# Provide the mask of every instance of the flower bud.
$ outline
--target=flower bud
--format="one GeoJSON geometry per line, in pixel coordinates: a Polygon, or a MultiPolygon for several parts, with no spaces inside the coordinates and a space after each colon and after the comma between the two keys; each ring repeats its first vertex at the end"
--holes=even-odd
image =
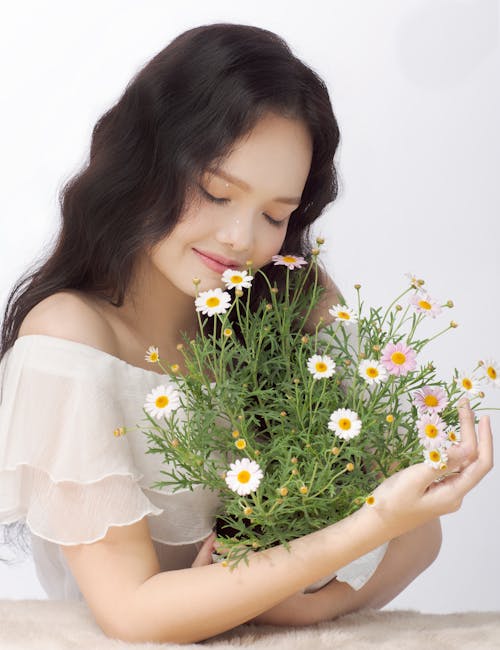
{"type": "Polygon", "coordinates": [[[250,515],[253,513],[253,509],[251,507],[247,506],[248,507],[245,507],[243,511],[245,515],[249,516],[250,515]]]}
{"type": "Polygon", "coordinates": [[[297,468],[293,468],[291,473],[293,474],[291,475],[295,475],[295,476],[299,474],[299,472],[297,468]]]}
{"type": "Polygon", "coordinates": [[[266,306],[266,310],[269,311],[272,309],[272,305],[269,303],[267,303],[266,306]]]}
{"type": "Polygon", "coordinates": [[[317,256],[319,255],[320,251],[320,249],[318,248],[313,248],[311,252],[312,256],[316,257],[317,256]]]}
{"type": "Polygon", "coordinates": [[[338,456],[340,453],[340,449],[338,447],[334,447],[331,449],[331,453],[336,456],[338,456]]]}
{"type": "Polygon", "coordinates": [[[386,417],[386,421],[389,423],[392,423],[394,420],[394,416],[392,414],[388,414],[386,417]]]}
{"type": "Polygon", "coordinates": [[[123,436],[126,432],[125,427],[119,427],[114,430],[114,436],[118,437],[123,436]]]}
{"type": "Polygon", "coordinates": [[[235,292],[235,296],[239,297],[243,296],[243,291],[240,289],[236,289],[235,292]]]}
{"type": "Polygon", "coordinates": [[[304,495],[308,493],[308,490],[307,486],[303,485],[299,488],[299,492],[304,495]]]}
{"type": "Polygon", "coordinates": [[[195,286],[198,286],[200,284],[201,280],[199,278],[195,277],[196,278],[192,278],[192,281],[195,286]]]}
{"type": "Polygon", "coordinates": [[[479,398],[483,399],[485,397],[485,393],[482,391],[481,390],[478,394],[479,398]]]}
{"type": "Polygon", "coordinates": [[[309,337],[306,335],[305,335],[301,338],[301,342],[304,344],[307,344],[309,341],[309,337]]]}
{"type": "Polygon", "coordinates": [[[450,327],[453,328],[454,328],[458,327],[458,323],[454,322],[456,321],[451,321],[450,323],[450,327]]]}
{"type": "Polygon", "coordinates": [[[366,497],[365,502],[367,505],[372,506],[375,504],[375,499],[373,495],[368,495],[370,496],[366,497]]]}
{"type": "Polygon", "coordinates": [[[316,236],[316,243],[319,245],[321,245],[325,243],[325,239],[322,237],[318,236],[317,238],[316,236]]]}
{"type": "Polygon", "coordinates": [[[298,458],[296,457],[292,457],[291,459],[291,463],[293,464],[297,464],[298,462],[298,458]]]}
{"type": "Polygon", "coordinates": [[[176,345],[176,348],[179,352],[180,351],[183,349],[183,345],[184,344],[180,343],[176,345]]]}
{"type": "Polygon", "coordinates": [[[287,412],[283,410],[283,411],[280,412],[280,416],[282,417],[286,417],[287,416],[287,412]]]}
{"type": "Polygon", "coordinates": [[[232,329],[228,328],[225,328],[223,332],[224,334],[224,336],[228,337],[232,336],[232,329]]]}
{"type": "Polygon", "coordinates": [[[354,287],[357,291],[358,290],[361,288],[361,285],[357,283],[357,284],[354,285],[354,287]]]}
{"type": "Polygon", "coordinates": [[[396,304],[395,307],[395,308],[397,311],[401,311],[402,310],[402,306],[400,304],[396,304]]]}
{"type": "Polygon", "coordinates": [[[372,346],[372,348],[374,351],[379,352],[381,348],[380,349],[380,345],[376,344],[372,346]]]}
{"type": "Polygon", "coordinates": [[[347,471],[352,472],[354,469],[354,464],[350,462],[351,463],[347,463],[346,467],[347,471]]]}
{"type": "Polygon", "coordinates": [[[240,435],[239,431],[237,430],[233,430],[232,433],[233,438],[238,438],[240,435]]]}
{"type": "Polygon", "coordinates": [[[285,486],[284,486],[279,489],[279,494],[282,496],[287,496],[288,492],[288,488],[285,486]]]}
{"type": "Polygon", "coordinates": [[[279,291],[278,287],[275,286],[271,288],[271,291],[273,294],[277,294],[279,291]]]}
{"type": "Polygon", "coordinates": [[[177,364],[172,364],[170,367],[170,368],[173,373],[177,373],[179,370],[179,365],[177,364]]]}
{"type": "Polygon", "coordinates": [[[446,306],[450,308],[453,308],[454,306],[454,304],[452,300],[449,300],[446,302],[446,306]]]}
{"type": "Polygon", "coordinates": [[[247,262],[245,263],[247,267],[251,267],[253,264],[253,260],[249,259],[245,261],[247,262]]]}

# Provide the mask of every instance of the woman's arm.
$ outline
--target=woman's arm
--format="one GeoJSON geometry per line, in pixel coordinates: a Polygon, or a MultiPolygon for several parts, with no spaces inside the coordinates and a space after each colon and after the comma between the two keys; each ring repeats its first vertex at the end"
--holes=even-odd
{"type": "Polygon", "coordinates": [[[146,527],[127,526],[111,528],[113,538],[77,547],[66,547],[66,556],[86,601],[107,634],[127,641],[196,642],[232,628],[269,610],[310,584],[384,543],[424,525],[442,515],[459,509],[465,494],[473,488],[493,466],[493,451],[491,427],[487,416],[480,419],[478,444],[472,411],[468,407],[459,408],[461,444],[449,449],[448,468],[437,470],[424,463],[411,466],[386,479],[374,492],[375,506],[363,505],[361,509],[341,521],[291,542],[289,551],[280,546],[251,554],[248,565],[240,564],[233,571],[216,564],[160,573],[147,554],[151,541],[146,527]],[[456,472],[438,483],[435,478],[456,472]]]}
{"type": "Polygon", "coordinates": [[[435,560],[439,552],[442,538],[440,519],[437,518],[390,541],[386,553],[373,575],[361,589],[355,590],[346,583],[334,579],[317,592],[306,594],[299,592],[252,620],[256,623],[274,625],[307,625],[334,619],[339,616],[365,608],[381,608],[392,600],[435,560]]]}

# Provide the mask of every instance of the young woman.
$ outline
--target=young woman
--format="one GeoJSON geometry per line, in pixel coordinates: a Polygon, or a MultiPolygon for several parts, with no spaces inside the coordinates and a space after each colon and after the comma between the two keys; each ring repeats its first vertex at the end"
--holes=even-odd
{"type": "MultiPolygon", "coordinates": [[[[169,377],[159,376],[145,360],[145,350],[154,343],[168,362],[183,365],[177,346],[181,332],[196,333],[194,276],[199,279],[198,291],[218,287],[224,268],[242,268],[249,259],[281,283],[280,269],[270,264],[272,256],[283,251],[305,256],[310,252],[309,227],[338,195],[334,159],[340,136],[325,84],[272,32],[250,26],[215,24],[189,30],[175,39],[136,75],[114,107],[104,114],[94,128],[88,165],[65,186],[62,195],[62,226],[54,249],[36,270],[20,280],[11,292],[4,317],[0,355],[2,383],[0,414],[0,521],[10,525],[26,519],[38,575],[50,598],[84,598],[105,634],[128,641],[195,642],[248,621],[288,625],[314,623],[365,607],[382,607],[434,560],[440,547],[439,516],[458,510],[464,496],[492,467],[492,438],[488,417],[481,418],[477,438],[472,411],[466,405],[460,408],[462,444],[450,450],[449,468],[437,471],[422,463],[395,474],[376,489],[377,508],[363,507],[352,516],[292,542],[290,552],[280,546],[253,554],[250,562],[231,571],[210,561],[215,536],[210,533],[217,505],[214,496],[202,490],[174,493],[150,489],[161,468],[158,458],[146,454],[145,436],[130,434],[118,440],[111,433],[119,425],[139,422],[146,393],[169,377]],[[386,545],[359,584],[334,579],[315,593],[303,593],[309,584],[386,545]]],[[[339,298],[336,286],[325,272],[322,281],[328,290],[322,306],[311,318],[311,327],[339,298]]]]}

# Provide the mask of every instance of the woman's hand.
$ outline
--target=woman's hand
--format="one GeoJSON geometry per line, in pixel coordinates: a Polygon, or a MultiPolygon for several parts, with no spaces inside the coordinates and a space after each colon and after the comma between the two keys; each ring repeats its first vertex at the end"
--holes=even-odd
{"type": "Polygon", "coordinates": [[[490,420],[488,416],[483,416],[478,424],[479,441],[476,435],[473,412],[470,408],[468,400],[461,401],[458,408],[460,423],[461,443],[448,448],[448,463],[445,469],[438,470],[425,463],[419,463],[396,473],[381,483],[373,493],[375,500],[374,506],[362,506],[372,509],[388,529],[388,537],[393,538],[444,514],[455,512],[461,507],[463,498],[493,467],[493,446],[490,420]],[[440,477],[446,477],[437,482],[440,477]]]}
{"type": "Polygon", "coordinates": [[[214,553],[214,544],[216,537],[216,533],[212,531],[204,541],[196,557],[191,566],[192,567],[203,566],[208,565],[213,563],[212,556],[213,551],[214,553]]]}

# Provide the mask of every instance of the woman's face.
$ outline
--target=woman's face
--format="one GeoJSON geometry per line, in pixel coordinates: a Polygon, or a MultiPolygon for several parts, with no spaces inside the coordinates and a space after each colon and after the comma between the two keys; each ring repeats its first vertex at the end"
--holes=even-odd
{"type": "Polygon", "coordinates": [[[218,170],[209,171],[202,177],[201,186],[197,187],[181,220],[170,234],[153,248],[150,257],[155,269],[179,290],[193,297],[197,292],[192,281],[196,276],[200,281],[199,292],[223,286],[220,276],[226,268],[244,269],[246,261],[251,259],[253,268],[259,268],[271,261],[272,256],[279,252],[285,237],[291,212],[297,208],[309,173],[312,155],[312,140],[307,128],[302,122],[270,114],[264,117],[247,137],[237,143],[233,151],[218,170]]]}

